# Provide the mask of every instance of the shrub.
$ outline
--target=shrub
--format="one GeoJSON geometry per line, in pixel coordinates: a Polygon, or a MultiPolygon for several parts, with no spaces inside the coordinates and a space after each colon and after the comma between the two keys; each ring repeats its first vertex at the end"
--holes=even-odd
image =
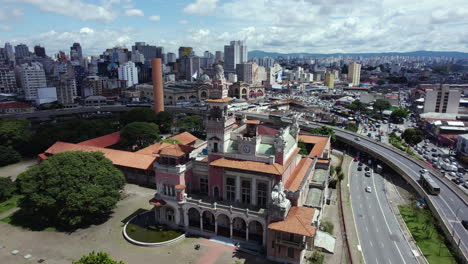
{"type": "Polygon", "coordinates": [[[0,166],[4,166],[8,165],[13,164],[20,161],[21,159],[21,155],[16,151],[14,149],[2,146],[0,146],[0,166]]]}

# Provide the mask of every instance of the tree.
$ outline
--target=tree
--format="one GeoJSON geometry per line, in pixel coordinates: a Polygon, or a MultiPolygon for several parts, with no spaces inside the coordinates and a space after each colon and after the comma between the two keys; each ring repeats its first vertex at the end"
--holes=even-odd
{"type": "Polygon", "coordinates": [[[159,140],[160,136],[159,135],[159,129],[157,125],[153,123],[145,122],[134,122],[125,126],[121,131],[120,137],[122,138],[122,144],[128,148],[132,150],[138,150],[146,147],[154,143],[159,140]]]}
{"type": "Polygon", "coordinates": [[[353,132],[357,132],[358,130],[358,126],[354,123],[349,123],[345,129],[353,132]]]}
{"type": "Polygon", "coordinates": [[[304,141],[300,140],[298,142],[298,146],[300,149],[299,154],[302,155],[307,155],[310,153],[307,150],[306,143],[305,145],[304,141]]]}
{"type": "Polygon", "coordinates": [[[133,122],[146,122],[155,123],[159,120],[155,112],[151,109],[150,108],[138,107],[139,108],[134,108],[125,113],[121,115],[120,122],[122,126],[124,126],[133,122]]]}
{"type": "Polygon", "coordinates": [[[186,116],[179,119],[177,123],[177,127],[179,128],[179,132],[183,132],[187,131],[193,134],[198,137],[203,137],[204,129],[203,120],[197,115],[192,115],[190,116],[186,116]]]}
{"type": "Polygon", "coordinates": [[[0,145],[7,147],[11,147],[17,150],[19,150],[27,146],[31,136],[30,131],[30,122],[26,119],[16,119],[12,120],[0,120],[0,145]]]}
{"type": "Polygon", "coordinates": [[[0,167],[3,166],[10,165],[8,164],[13,164],[20,161],[21,160],[21,156],[18,152],[11,148],[3,146],[0,146],[0,167]]]}
{"type": "Polygon", "coordinates": [[[333,223],[327,220],[325,220],[321,222],[321,226],[320,226],[323,231],[333,235],[334,227],[333,223]]]}
{"type": "Polygon", "coordinates": [[[16,190],[16,185],[11,179],[11,177],[0,177],[0,202],[6,200],[10,198],[16,190]]]}
{"type": "Polygon", "coordinates": [[[349,109],[357,111],[365,111],[367,106],[367,105],[363,103],[359,100],[360,99],[354,101],[349,105],[347,106],[349,109]]]}
{"type": "Polygon", "coordinates": [[[383,111],[391,108],[391,104],[387,101],[382,99],[378,99],[374,102],[373,107],[374,109],[380,112],[381,115],[383,111]]]}
{"type": "Polygon", "coordinates": [[[80,260],[72,262],[72,264],[125,264],[124,262],[120,261],[116,261],[110,258],[107,252],[101,252],[95,253],[94,251],[87,255],[82,256],[80,260]]]}
{"type": "Polygon", "coordinates": [[[335,142],[336,140],[336,138],[334,130],[331,128],[326,126],[322,126],[318,128],[311,128],[309,131],[310,133],[319,135],[330,136],[331,140],[331,142],[335,142]]]}
{"type": "Polygon", "coordinates": [[[399,108],[392,111],[390,118],[393,122],[397,122],[399,123],[402,118],[406,118],[408,115],[408,111],[406,109],[402,108],[399,108]]]}
{"type": "Polygon", "coordinates": [[[417,144],[423,140],[424,138],[423,132],[421,131],[422,130],[409,128],[404,131],[401,136],[405,141],[407,143],[413,145],[417,144]]]}
{"type": "Polygon", "coordinates": [[[158,126],[159,126],[161,133],[170,133],[171,131],[172,126],[173,122],[173,115],[170,113],[166,111],[163,111],[156,114],[156,118],[155,121],[158,126]]]}
{"type": "Polygon", "coordinates": [[[30,218],[32,223],[46,227],[51,225],[64,230],[69,230],[100,222],[107,219],[120,197],[119,191],[123,188],[125,182],[123,173],[115,167],[109,159],[105,158],[101,152],[84,152],[74,151],[55,154],[39,164],[32,167],[18,176],[18,184],[20,191],[24,196],[19,203],[22,213],[30,218]]]}

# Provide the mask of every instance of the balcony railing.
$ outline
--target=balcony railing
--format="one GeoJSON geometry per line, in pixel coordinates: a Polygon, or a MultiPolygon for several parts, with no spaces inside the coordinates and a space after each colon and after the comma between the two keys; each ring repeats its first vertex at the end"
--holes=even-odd
{"type": "Polygon", "coordinates": [[[158,171],[166,172],[167,173],[178,174],[182,173],[192,166],[193,162],[192,161],[186,162],[188,163],[177,165],[170,165],[162,164],[155,162],[154,164],[154,168],[158,171]]]}

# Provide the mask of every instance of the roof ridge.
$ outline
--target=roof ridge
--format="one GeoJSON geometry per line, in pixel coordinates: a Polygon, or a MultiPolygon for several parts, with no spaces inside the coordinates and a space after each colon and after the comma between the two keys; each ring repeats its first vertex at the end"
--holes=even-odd
{"type": "MultiPolygon", "coordinates": [[[[299,217],[300,216],[295,215],[295,216],[297,219],[307,232],[308,234],[309,232],[310,236],[314,236],[313,235],[311,232],[310,233],[307,227],[307,225],[305,225],[299,217]]],[[[299,208],[298,206],[297,208],[299,208]]]]}

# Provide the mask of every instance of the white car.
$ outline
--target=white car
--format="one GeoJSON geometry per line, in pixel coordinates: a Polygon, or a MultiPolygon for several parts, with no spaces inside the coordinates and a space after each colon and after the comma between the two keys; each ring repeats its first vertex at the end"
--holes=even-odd
{"type": "Polygon", "coordinates": [[[372,191],[370,186],[368,186],[365,188],[366,192],[371,193],[372,191]]]}

